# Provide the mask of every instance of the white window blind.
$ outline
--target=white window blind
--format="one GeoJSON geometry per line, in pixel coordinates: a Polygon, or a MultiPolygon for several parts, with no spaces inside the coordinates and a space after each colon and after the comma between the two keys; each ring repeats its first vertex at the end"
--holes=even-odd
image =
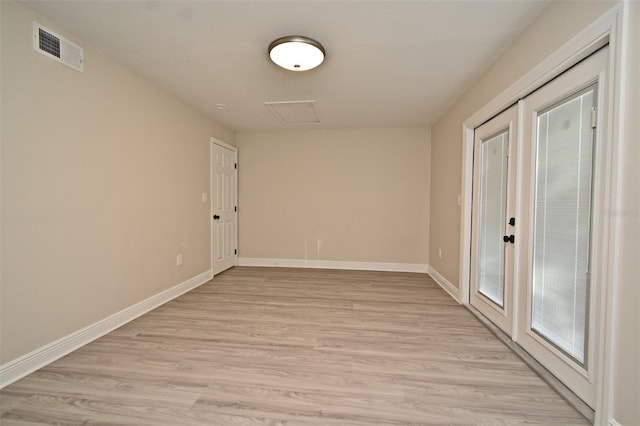
{"type": "Polygon", "coordinates": [[[504,248],[505,223],[507,203],[507,176],[508,130],[482,142],[480,164],[481,170],[480,179],[479,206],[480,212],[479,216],[478,277],[478,291],[501,307],[504,307],[504,289],[505,281],[504,248]]]}

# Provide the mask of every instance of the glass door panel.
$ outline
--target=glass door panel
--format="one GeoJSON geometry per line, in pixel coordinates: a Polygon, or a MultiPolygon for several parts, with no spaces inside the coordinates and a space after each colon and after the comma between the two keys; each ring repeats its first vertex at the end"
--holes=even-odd
{"type": "Polygon", "coordinates": [[[591,192],[594,133],[591,122],[592,111],[595,107],[595,85],[537,114],[536,169],[534,197],[533,244],[533,267],[531,321],[531,329],[571,357],[580,364],[584,364],[586,343],[588,336],[587,326],[588,310],[591,192]]]}
{"type": "Polygon", "coordinates": [[[481,143],[479,164],[480,172],[478,236],[478,292],[502,308],[504,304],[505,266],[504,262],[505,244],[503,240],[506,230],[507,190],[507,180],[508,142],[509,134],[508,129],[501,133],[481,143]]]}

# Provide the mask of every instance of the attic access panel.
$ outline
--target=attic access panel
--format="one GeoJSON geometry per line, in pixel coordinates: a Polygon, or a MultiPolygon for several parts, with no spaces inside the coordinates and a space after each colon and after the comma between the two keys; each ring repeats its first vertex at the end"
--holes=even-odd
{"type": "Polygon", "coordinates": [[[309,101],[292,101],[270,102],[265,102],[265,104],[271,111],[285,126],[294,127],[298,126],[319,125],[320,123],[320,118],[313,99],[309,101]]]}

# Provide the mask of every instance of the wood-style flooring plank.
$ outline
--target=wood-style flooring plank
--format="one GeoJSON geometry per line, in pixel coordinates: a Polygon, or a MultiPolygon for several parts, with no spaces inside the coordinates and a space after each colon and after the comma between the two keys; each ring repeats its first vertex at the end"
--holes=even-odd
{"type": "Polygon", "coordinates": [[[237,267],[0,391],[0,425],[175,425],[377,425],[480,424],[508,425],[525,424],[583,425],[588,423],[469,312],[454,301],[425,274],[237,267]]]}

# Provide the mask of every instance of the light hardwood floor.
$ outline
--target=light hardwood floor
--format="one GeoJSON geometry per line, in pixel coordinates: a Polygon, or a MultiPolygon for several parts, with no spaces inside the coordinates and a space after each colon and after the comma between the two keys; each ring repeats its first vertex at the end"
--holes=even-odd
{"type": "Polygon", "coordinates": [[[588,424],[584,419],[464,308],[456,304],[431,278],[422,274],[235,267],[215,279],[0,391],[1,425],[67,424],[76,425],[328,425],[507,424],[588,424]]]}

